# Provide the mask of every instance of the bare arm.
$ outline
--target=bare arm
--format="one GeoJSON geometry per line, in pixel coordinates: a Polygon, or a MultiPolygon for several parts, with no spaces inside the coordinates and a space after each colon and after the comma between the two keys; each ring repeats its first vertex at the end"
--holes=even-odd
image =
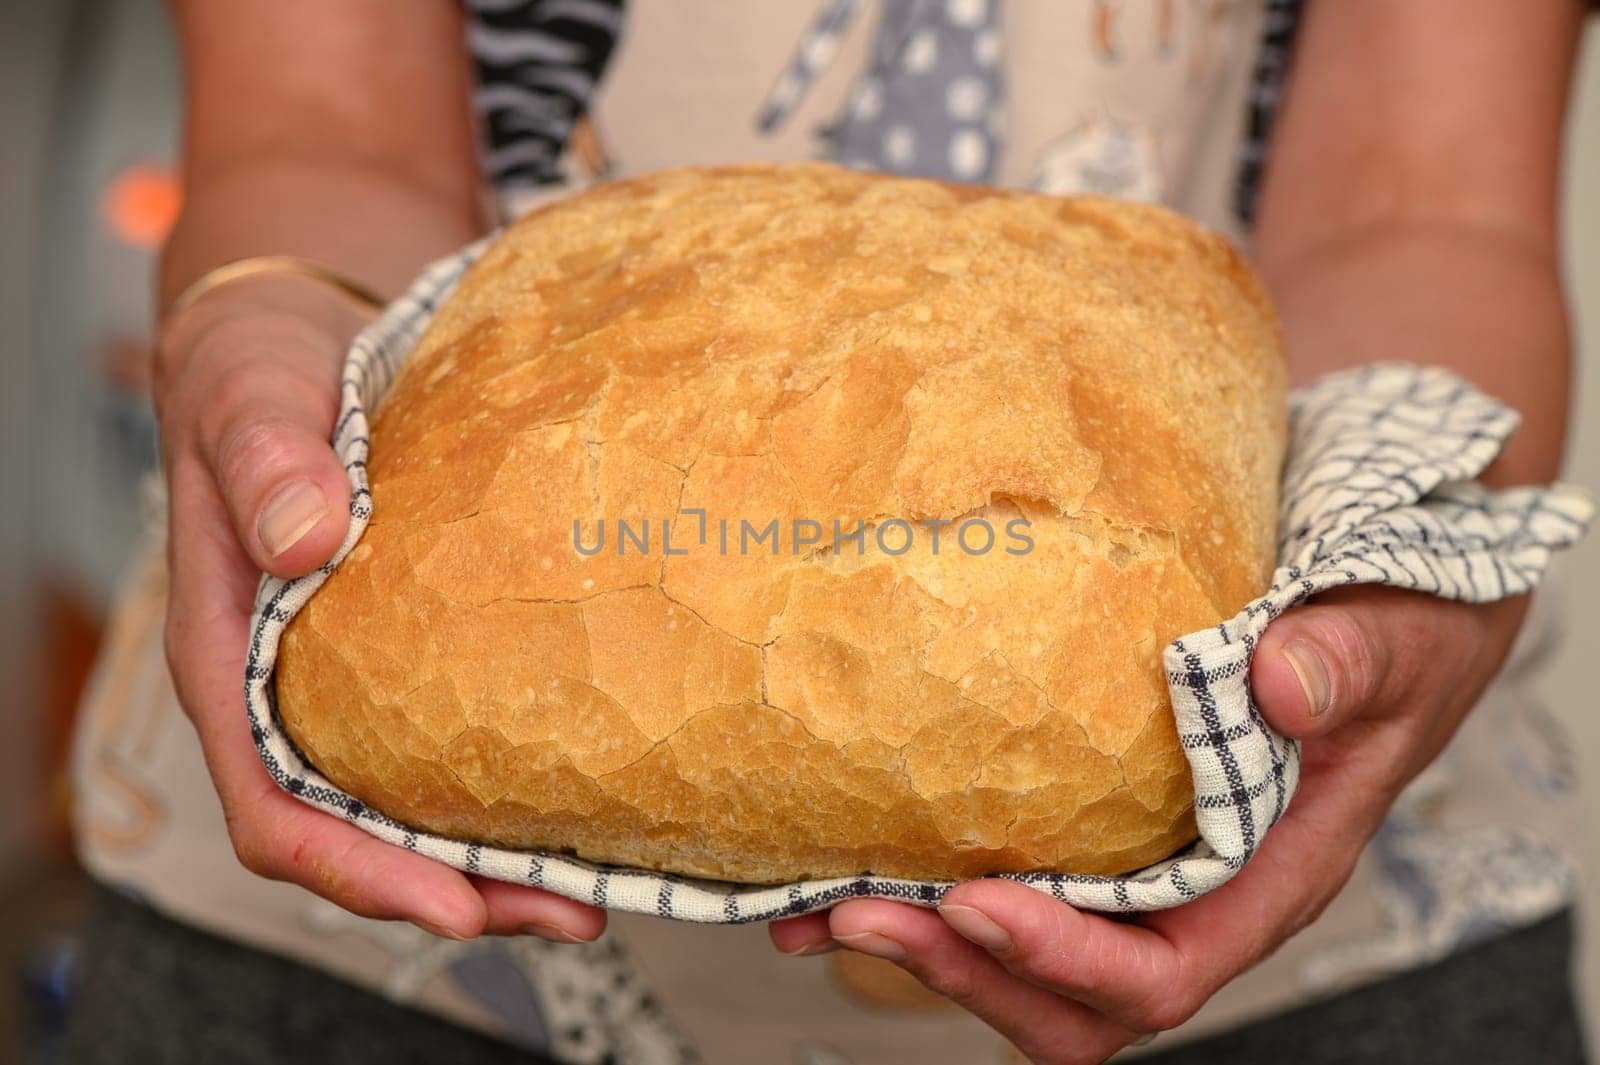
{"type": "Polygon", "coordinates": [[[185,208],[161,263],[163,305],[199,273],[229,259],[267,252],[297,254],[323,261],[383,291],[397,294],[422,264],[459,246],[486,229],[470,114],[471,69],[457,5],[443,0],[256,0],[175,0],[172,5],[181,37],[186,81],[184,164],[185,208]]]}
{"type": "MultiPolygon", "coordinates": [[[[196,728],[240,862],[259,875],[297,883],[363,916],[408,920],[444,936],[525,931],[564,941],[593,938],[605,924],[600,912],[536,890],[476,879],[391,845],[288,797],[268,777],[253,747],[242,701],[243,662],[252,594],[262,571],[285,577],[306,573],[330,558],[348,530],[349,485],[328,441],[336,410],[340,364],[349,339],[369,315],[331,286],[304,277],[245,278],[212,289],[161,324],[155,388],[169,501],[170,596],[166,628],[167,655],[180,701],[196,728]]],[[[470,113],[470,71],[457,4],[443,0],[175,0],[186,71],[185,208],[161,262],[162,307],[198,275],[233,258],[284,253],[312,258],[385,294],[397,294],[425,261],[455,249],[485,229],[470,113]]]]}
{"type": "Polygon", "coordinates": [[[1257,238],[1257,256],[1284,318],[1294,374],[1300,380],[1353,364],[1390,358],[1448,366],[1523,412],[1523,426],[1487,478],[1496,483],[1547,481],[1558,469],[1567,428],[1570,348],[1557,242],[1560,147],[1568,88],[1584,7],[1576,0],[1408,0],[1404,3],[1314,1],[1308,5],[1291,83],[1265,177],[1257,238]]]}

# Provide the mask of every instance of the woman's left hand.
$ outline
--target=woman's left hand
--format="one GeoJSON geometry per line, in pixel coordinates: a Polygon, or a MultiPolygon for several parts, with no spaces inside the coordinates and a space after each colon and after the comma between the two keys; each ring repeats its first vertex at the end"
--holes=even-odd
{"type": "Polygon", "coordinates": [[[787,954],[819,953],[836,945],[895,961],[929,987],[971,1011],[1041,1065],[1095,1064],[1143,1036],[1182,1025],[1218,990],[1310,923],[1340,890],[1401,789],[1438,754],[1494,675],[1509,650],[1525,609],[1526,598],[1474,606],[1386,588],[1343,589],[1278,618],[1263,637],[1252,665],[1251,683],[1263,715],[1281,732],[1304,741],[1301,783],[1291,805],[1238,875],[1223,888],[1180,908],[1121,920],[1078,910],[1029,887],[1001,879],[977,879],[949,890],[937,911],[885,900],[863,899],[771,925],[773,942],[787,954]]]}

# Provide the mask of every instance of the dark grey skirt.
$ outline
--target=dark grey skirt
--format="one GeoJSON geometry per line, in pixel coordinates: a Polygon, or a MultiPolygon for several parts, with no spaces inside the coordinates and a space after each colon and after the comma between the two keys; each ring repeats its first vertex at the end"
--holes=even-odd
{"type": "MultiPolygon", "coordinates": [[[[475,1065],[550,1065],[545,1059],[383,999],[320,972],[193,929],[110,890],[96,887],[85,934],[81,981],[69,1009],[67,1060],[75,1065],[475,1065]]],[[[1572,919],[1567,912],[1527,929],[1515,931],[1427,968],[1201,1042],[1141,1059],[1154,1065],[1580,1065],[1585,1061],[1571,979],[1572,919]]]]}
{"type": "Polygon", "coordinates": [[[1560,1065],[1583,1065],[1586,1060],[1572,977],[1573,919],[1568,911],[1528,928],[1507,933],[1435,964],[1200,1042],[1140,1059],[1140,1065],[1560,1065]]]}

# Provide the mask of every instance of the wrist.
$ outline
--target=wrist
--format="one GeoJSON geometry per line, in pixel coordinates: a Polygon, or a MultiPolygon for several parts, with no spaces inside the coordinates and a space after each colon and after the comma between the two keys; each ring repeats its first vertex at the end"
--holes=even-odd
{"type": "Polygon", "coordinates": [[[337,357],[347,349],[354,336],[371,321],[377,311],[340,288],[310,274],[275,272],[233,278],[175,304],[159,323],[155,359],[158,398],[163,380],[172,380],[194,363],[201,353],[220,352],[291,339],[298,346],[308,346],[337,357]]]}

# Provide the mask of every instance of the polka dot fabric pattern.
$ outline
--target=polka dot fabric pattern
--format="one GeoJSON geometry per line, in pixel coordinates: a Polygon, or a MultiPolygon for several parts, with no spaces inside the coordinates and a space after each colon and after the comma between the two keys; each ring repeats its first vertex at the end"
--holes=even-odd
{"type": "MultiPolygon", "coordinates": [[[[1272,619],[1322,590],[1371,582],[1477,603],[1524,593],[1540,582],[1554,552],[1577,542],[1594,513],[1588,493],[1566,485],[1489,492],[1471,480],[1490,462],[1517,424],[1517,414],[1444,370],[1383,363],[1331,376],[1293,394],[1289,459],[1283,477],[1278,566],[1268,591],[1226,622],[1175,641],[1163,652],[1174,715],[1194,782],[1199,842],[1170,858],[1126,876],[1020,873],[1013,878],[1078,907],[1101,911],[1148,911],[1180,905],[1225,884],[1249,860],[1292,799],[1298,779],[1299,749],[1267,726],[1252,698],[1247,679],[1255,644],[1272,619]]],[[[600,865],[558,854],[514,851],[432,835],[394,821],[331,785],[289,741],[275,708],[274,667],[284,628],[362,537],[373,508],[366,480],[368,417],[442,301],[487,240],[435,264],[351,345],[332,445],[344,460],[353,491],[350,532],[333,560],[316,572],[294,580],[263,578],[254,607],[244,681],[251,732],[268,773],[288,793],[381,839],[470,873],[538,887],[594,905],[694,922],[729,923],[764,921],[821,910],[847,898],[873,896],[933,907],[950,885],[865,875],[771,886],[737,885],[600,865]]]]}
{"type": "MultiPolygon", "coordinates": [[[[842,114],[825,132],[831,158],[851,168],[981,184],[992,180],[1000,147],[1004,88],[999,0],[883,0],[881,16],[873,40],[869,68],[857,81],[842,114]]],[[[758,127],[769,132],[782,123],[837,50],[838,44],[860,7],[859,0],[833,0],[825,4],[787,68],[780,76],[758,118],[758,127]]]]}

